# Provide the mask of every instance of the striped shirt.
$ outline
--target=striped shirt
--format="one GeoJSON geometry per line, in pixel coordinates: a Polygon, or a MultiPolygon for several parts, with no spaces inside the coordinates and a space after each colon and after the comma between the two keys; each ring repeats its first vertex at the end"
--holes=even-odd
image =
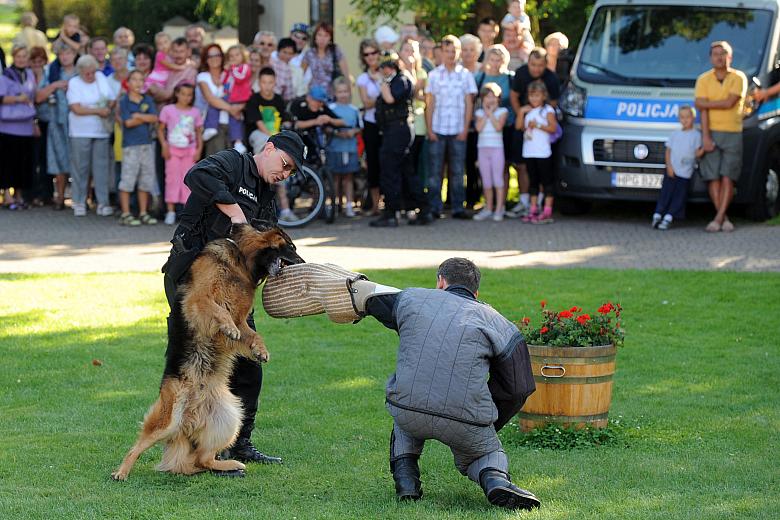
{"type": "Polygon", "coordinates": [[[442,64],[435,68],[429,75],[425,92],[433,95],[435,104],[432,116],[432,129],[434,133],[442,135],[456,135],[464,131],[465,117],[466,96],[476,94],[477,90],[473,74],[458,63],[450,73],[442,64]]]}

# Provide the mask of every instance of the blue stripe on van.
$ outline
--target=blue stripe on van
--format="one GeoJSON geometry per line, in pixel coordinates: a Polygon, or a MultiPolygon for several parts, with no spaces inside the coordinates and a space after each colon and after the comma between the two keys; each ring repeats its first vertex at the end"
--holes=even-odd
{"type": "Polygon", "coordinates": [[[760,106],[758,112],[759,118],[764,119],[776,115],[780,112],[780,98],[776,98],[763,102],[760,106]]]}
{"type": "Polygon", "coordinates": [[[677,122],[679,107],[687,104],[693,106],[693,100],[640,99],[632,98],[622,98],[587,96],[584,118],[622,121],[641,122],[677,122]]]}

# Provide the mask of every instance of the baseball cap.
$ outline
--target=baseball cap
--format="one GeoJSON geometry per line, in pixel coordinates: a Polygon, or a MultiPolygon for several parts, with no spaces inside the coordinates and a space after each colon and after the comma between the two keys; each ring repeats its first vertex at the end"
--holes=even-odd
{"type": "Polygon", "coordinates": [[[291,28],[290,33],[300,32],[308,34],[309,30],[309,26],[307,24],[303,23],[294,23],[291,28]]]}
{"type": "Polygon", "coordinates": [[[283,130],[267,139],[271,143],[275,146],[274,147],[287,153],[293,159],[297,171],[301,171],[304,162],[307,156],[308,151],[300,136],[294,132],[287,130],[283,130]]]}
{"type": "Polygon", "coordinates": [[[309,90],[309,96],[313,98],[314,100],[322,102],[328,102],[328,95],[326,90],[323,86],[319,85],[313,85],[309,90]]]}

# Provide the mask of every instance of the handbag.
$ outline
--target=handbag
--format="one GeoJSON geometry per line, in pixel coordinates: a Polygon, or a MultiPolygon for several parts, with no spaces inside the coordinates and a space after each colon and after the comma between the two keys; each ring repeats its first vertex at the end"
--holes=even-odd
{"type": "Polygon", "coordinates": [[[331,77],[331,81],[333,81],[339,77],[343,75],[336,57],[336,45],[331,43],[330,48],[332,55],[332,61],[333,65],[331,77]]]}

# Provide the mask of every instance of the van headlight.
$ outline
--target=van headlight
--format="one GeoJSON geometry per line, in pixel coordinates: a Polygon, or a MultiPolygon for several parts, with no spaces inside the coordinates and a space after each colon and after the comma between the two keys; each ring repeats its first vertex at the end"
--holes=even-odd
{"type": "Polygon", "coordinates": [[[560,97],[560,107],[568,115],[576,117],[582,117],[584,114],[584,110],[587,94],[585,89],[577,86],[573,82],[569,82],[560,97]]]}

